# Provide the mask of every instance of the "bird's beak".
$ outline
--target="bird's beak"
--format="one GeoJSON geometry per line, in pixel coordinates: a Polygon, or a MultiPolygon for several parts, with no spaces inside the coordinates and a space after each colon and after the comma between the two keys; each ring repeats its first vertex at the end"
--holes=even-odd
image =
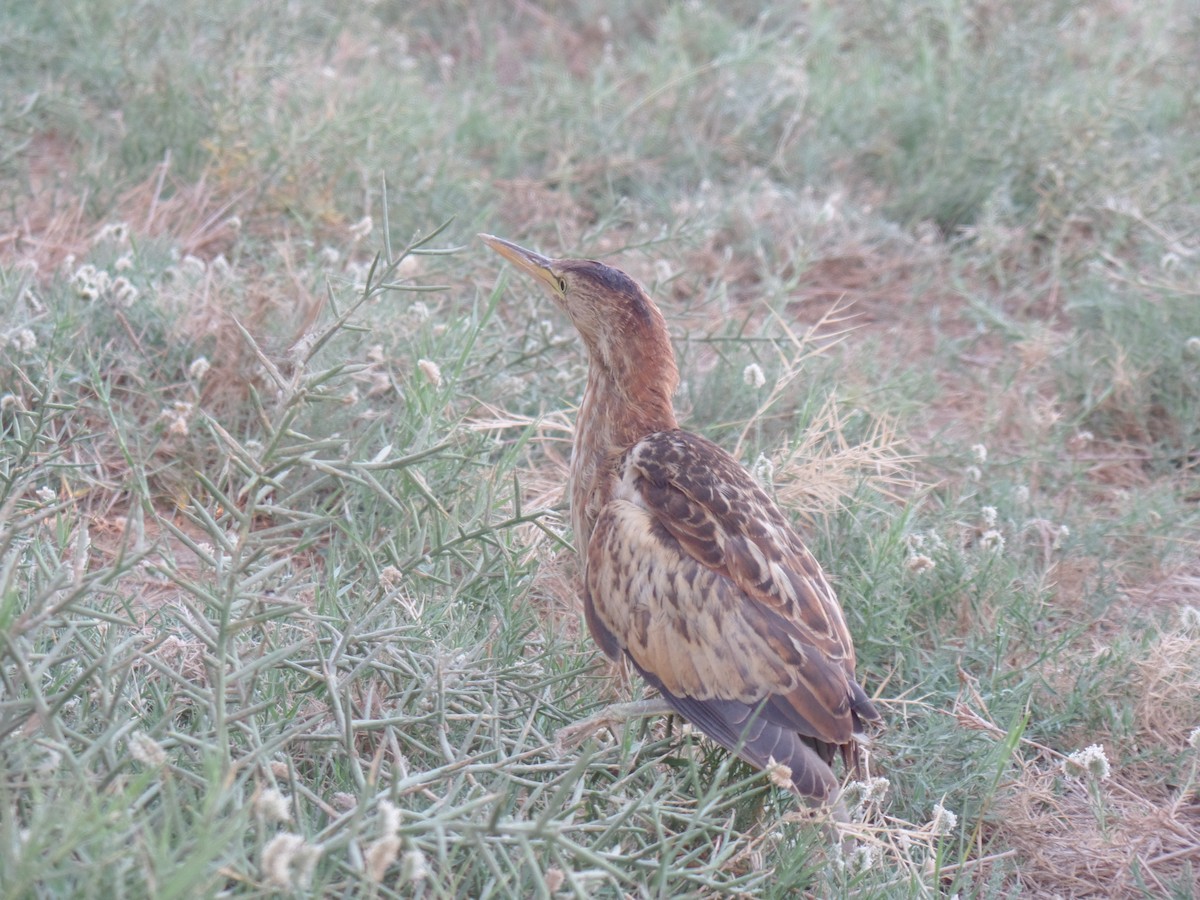
{"type": "Polygon", "coordinates": [[[558,278],[551,269],[552,260],[530,250],[525,249],[508,241],[486,234],[478,234],[479,238],[492,249],[518,268],[541,282],[554,293],[558,293],[558,278]]]}

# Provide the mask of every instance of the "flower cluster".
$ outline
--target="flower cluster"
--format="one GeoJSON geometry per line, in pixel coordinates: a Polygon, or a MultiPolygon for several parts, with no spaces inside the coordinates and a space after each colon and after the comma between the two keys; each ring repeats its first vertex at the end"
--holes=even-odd
{"type": "Polygon", "coordinates": [[[1102,745],[1094,744],[1072,753],[1062,761],[1062,768],[1065,775],[1076,780],[1089,780],[1100,782],[1109,779],[1111,772],[1110,765],[1102,745]]]}
{"type": "Polygon", "coordinates": [[[78,296],[88,302],[96,302],[102,300],[110,300],[123,307],[130,307],[140,295],[138,290],[124,275],[113,278],[107,270],[99,269],[90,263],[79,267],[71,277],[70,284],[78,296]]]}

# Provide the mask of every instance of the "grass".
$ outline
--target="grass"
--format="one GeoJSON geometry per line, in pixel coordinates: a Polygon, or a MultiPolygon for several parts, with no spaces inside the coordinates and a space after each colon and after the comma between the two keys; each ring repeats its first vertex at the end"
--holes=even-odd
{"type": "Polygon", "coordinates": [[[748,4],[505,6],[217,2],[180,8],[149,0],[6,6],[0,17],[0,886],[5,896],[430,896],[1194,897],[1200,854],[1200,566],[1200,338],[1195,20],[1186,2],[1131,13],[1104,4],[817,4],[795,13],[748,4]],[[562,489],[584,364],[569,325],[473,240],[484,229],[552,253],[604,255],[649,285],[673,327],[683,380],[677,403],[688,425],[736,451],[794,514],[835,581],[859,650],[859,672],[887,719],[871,750],[872,782],[854,788],[857,849],[841,855],[784,793],[678,724],[649,719],[565,749],[557,730],[642,688],[603,664],[582,627],[562,489]],[[1075,764],[1088,746],[1101,745],[1108,767],[1075,764]]]}

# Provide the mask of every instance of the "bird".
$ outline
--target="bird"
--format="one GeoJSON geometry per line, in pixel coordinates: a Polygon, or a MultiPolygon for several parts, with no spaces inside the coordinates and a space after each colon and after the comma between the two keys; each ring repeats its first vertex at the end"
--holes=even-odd
{"type": "Polygon", "coordinates": [[[855,651],[841,607],[826,575],[784,513],[740,463],[716,443],[679,426],[672,402],[680,378],[665,317],[644,289],[625,272],[597,260],[547,257],[490,234],[478,235],[486,245],[543,287],[579,333],[588,359],[587,380],[575,425],[568,488],[571,524],[581,565],[584,618],[593,640],[612,661],[627,662],[661,695],[662,705],[814,807],[833,807],[837,818],[844,818],[833,761],[839,753],[847,770],[858,772],[866,725],[881,717],[855,675],[855,651]]]}

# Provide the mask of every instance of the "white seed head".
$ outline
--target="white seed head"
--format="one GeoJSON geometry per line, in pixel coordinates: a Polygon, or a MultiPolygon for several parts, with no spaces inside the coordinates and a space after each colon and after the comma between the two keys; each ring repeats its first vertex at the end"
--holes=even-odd
{"type": "Polygon", "coordinates": [[[766,767],[765,771],[771,783],[778,787],[785,789],[791,789],[793,785],[791,768],[785,764],[777,762],[772,758],[770,758],[766,767]]]}
{"type": "Polygon", "coordinates": [[[391,835],[397,833],[401,826],[401,817],[400,810],[395,804],[390,801],[385,799],[380,801],[379,807],[380,819],[380,830],[385,835],[391,835]]]}
{"type": "Polygon", "coordinates": [[[986,527],[995,528],[998,516],[996,508],[992,506],[985,506],[981,508],[981,516],[986,527]]]}
{"type": "Polygon", "coordinates": [[[750,363],[745,368],[743,372],[743,379],[745,383],[755,389],[763,388],[766,380],[765,375],[761,367],[756,363],[750,363]]]}
{"type": "Polygon", "coordinates": [[[751,474],[758,483],[769,491],[773,487],[774,481],[775,467],[773,461],[764,454],[759,454],[751,468],[751,474]]]}
{"type": "Polygon", "coordinates": [[[267,788],[260,791],[254,799],[253,806],[254,813],[265,821],[275,823],[288,823],[291,819],[291,808],[287,797],[275,788],[267,788]]]}
{"type": "Polygon", "coordinates": [[[404,852],[401,864],[402,882],[417,882],[422,881],[428,877],[428,868],[425,856],[419,848],[413,848],[404,852]]]}
{"type": "Polygon", "coordinates": [[[552,895],[561,888],[566,878],[565,874],[562,870],[555,867],[551,867],[546,870],[543,877],[543,882],[547,892],[552,895]]]}
{"type": "Polygon", "coordinates": [[[418,367],[433,386],[438,387],[442,386],[442,375],[440,371],[440,367],[433,361],[426,359],[421,359],[417,362],[418,367]]]}
{"type": "Polygon", "coordinates": [[[397,859],[402,843],[401,839],[393,834],[389,834],[369,844],[364,853],[365,873],[368,880],[374,883],[381,883],[388,869],[397,859]]]}
{"type": "Polygon", "coordinates": [[[302,836],[286,832],[280,832],[263,847],[261,865],[262,875],[269,885],[285,890],[307,887],[311,880],[312,872],[321,853],[320,845],[309,845],[302,836]]]}
{"type": "Polygon", "coordinates": [[[1058,527],[1055,532],[1052,543],[1053,549],[1060,549],[1069,537],[1071,533],[1069,527],[1064,524],[1058,527]]]}
{"type": "Polygon", "coordinates": [[[932,570],[936,565],[935,561],[930,557],[924,554],[910,554],[905,564],[908,570],[917,573],[932,570]]]}
{"type": "Polygon", "coordinates": [[[160,744],[144,732],[135,730],[128,739],[128,749],[131,757],[141,764],[150,768],[160,768],[167,762],[166,754],[160,744]]]}
{"type": "Polygon", "coordinates": [[[988,451],[986,446],[982,443],[972,444],[971,451],[972,456],[977,463],[980,464],[986,463],[988,456],[988,451]]]}

